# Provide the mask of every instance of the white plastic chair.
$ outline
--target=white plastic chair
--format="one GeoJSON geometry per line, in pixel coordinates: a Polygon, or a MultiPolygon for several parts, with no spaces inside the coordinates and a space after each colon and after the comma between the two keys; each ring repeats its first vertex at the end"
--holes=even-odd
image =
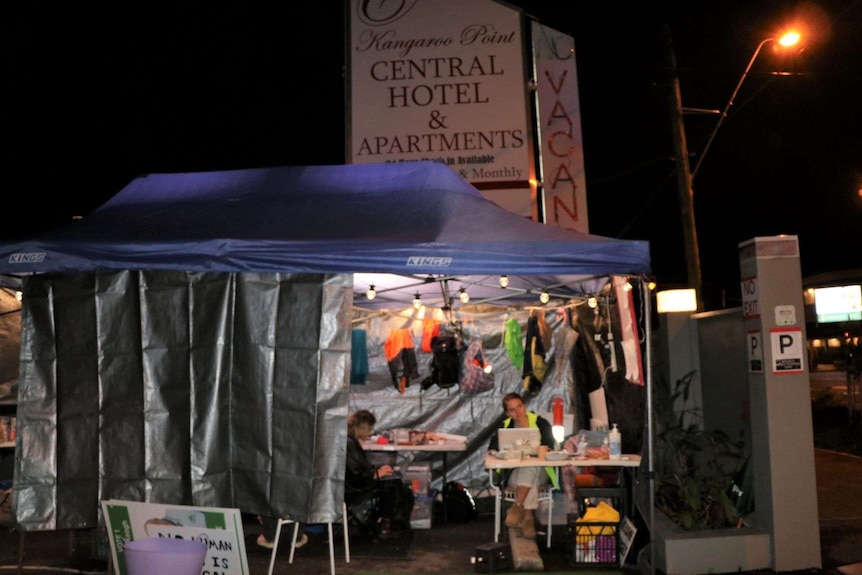
{"type": "MultiPolygon", "coordinates": [[[[299,529],[299,523],[294,520],[288,518],[278,519],[278,521],[268,573],[268,575],[272,575],[280,538],[282,526],[288,524],[294,524],[293,534],[289,558],[289,564],[293,563],[294,556],[299,529]]],[[[345,559],[346,563],[350,563],[349,535],[348,528],[348,517],[346,504],[343,503],[342,519],[345,550],[345,559]]],[[[335,575],[334,543],[333,538],[333,524],[328,522],[329,550],[331,569],[331,574],[335,575]]]]}
{"type": "MultiPolygon", "coordinates": [[[[494,470],[489,470],[489,474],[490,484],[495,496],[495,516],[494,541],[498,543],[501,527],[502,503],[504,500],[511,503],[515,502],[516,492],[514,487],[500,487],[495,483],[494,470]]],[[[547,548],[551,548],[553,509],[553,496],[554,488],[552,484],[547,484],[539,489],[538,498],[539,504],[545,503],[547,506],[547,540],[546,544],[547,548]]]]}

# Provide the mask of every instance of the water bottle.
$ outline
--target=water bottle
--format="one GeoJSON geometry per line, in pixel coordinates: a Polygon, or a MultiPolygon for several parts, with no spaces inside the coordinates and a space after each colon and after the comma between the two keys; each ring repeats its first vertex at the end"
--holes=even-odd
{"type": "Polygon", "coordinates": [[[609,458],[613,460],[619,460],[621,457],[621,434],[616,423],[614,423],[609,433],[609,458]]]}

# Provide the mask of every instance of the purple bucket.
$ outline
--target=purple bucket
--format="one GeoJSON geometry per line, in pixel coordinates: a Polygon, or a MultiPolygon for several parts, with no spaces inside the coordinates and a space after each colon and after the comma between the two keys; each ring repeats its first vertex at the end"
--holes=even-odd
{"type": "Polygon", "coordinates": [[[207,549],[205,544],[197,541],[171,538],[147,538],[127,542],[124,547],[124,556],[128,575],[162,575],[170,573],[172,575],[200,575],[203,567],[207,549]]]}

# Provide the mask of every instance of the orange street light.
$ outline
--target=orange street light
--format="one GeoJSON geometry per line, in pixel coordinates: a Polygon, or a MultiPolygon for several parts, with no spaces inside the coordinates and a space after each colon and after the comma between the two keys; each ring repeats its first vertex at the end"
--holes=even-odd
{"type": "Polygon", "coordinates": [[[801,37],[799,33],[794,31],[789,31],[781,37],[778,41],[783,47],[789,47],[793,46],[798,43],[801,37]]]}
{"type": "Polygon", "coordinates": [[[694,178],[714,139],[719,129],[723,124],[727,117],[728,112],[734,101],[738,92],[764,45],[770,42],[777,42],[783,47],[790,47],[796,45],[801,38],[800,34],[795,31],[790,31],[778,38],[774,37],[766,38],[759,43],[742,75],[732,93],[708,139],[691,172],[692,179],[694,178]]]}

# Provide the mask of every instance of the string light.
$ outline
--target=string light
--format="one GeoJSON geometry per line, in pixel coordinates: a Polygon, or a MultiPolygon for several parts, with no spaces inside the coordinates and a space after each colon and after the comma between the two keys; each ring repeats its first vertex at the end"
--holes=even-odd
{"type": "Polygon", "coordinates": [[[375,285],[371,284],[368,289],[366,293],[366,296],[368,300],[372,300],[376,298],[377,292],[376,294],[375,285]]]}
{"type": "Polygon", "coordinates": [[[595,309],[597,306],[597,298],[595,297],[589,297],[587,301],[588,307],[595,309]]]}
{"type": "Polygon", "coordinates": [[[469,303],[470,299],[470,295],[469,295],[464,287],[459,288],[459,298],[462,303],[465,304],[469,303]]]}
{"type": "Polygon", "coordinates": [[[548,303],[550,299],[550,295],[546,289],[545,290],[544,288],[540,294],[539,299],[542,304],[546,304],[548,303]]]}
{"type": "Polygon", "coordinates": [[[507,288],[509,285],[509,279],[507,275],[501,275],[499,279],[499,284],[501,288],[507,288]]]}
{"type": "Polygon", "coordinates": [[[421,297],[418,291],[416,293],[413,300],[413,307],[417,309],[421,308],[421,297]]]}

